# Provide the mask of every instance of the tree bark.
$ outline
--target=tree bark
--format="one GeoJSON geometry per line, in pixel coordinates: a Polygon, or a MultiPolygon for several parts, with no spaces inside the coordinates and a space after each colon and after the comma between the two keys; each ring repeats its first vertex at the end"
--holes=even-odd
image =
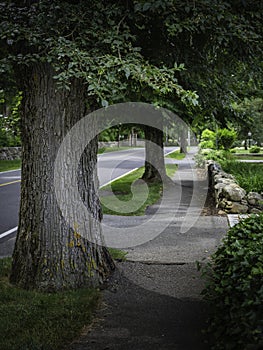
{"type": "MultiPolygon", "coordinates": [[[[53,78],[54,72],[49,64],[38,64],[22,72],[18,72],[20,87],[24,93],[22,104],[22,172],[20,213],[18,233],[14,250],[12,272],[10,278],[11,282],[23,288],[51,291],[99,285],[115,266],[106,248],[89,242],[78,234],[77,229],[71,228],[64,219],[58,206],[55,195],[53,174],[55,161],[58,149],[65,135],[75,123],[87,114],[85,86],[78,80],[72,81],[70,91],[58,90],[53,78]]],[[[101,211],[98,196],[98,185],[96,168],[97,150],[97,140],[93,140],[87,147],[81,159],[78,173],[86,176],[79,179],[79,189],[84,202],[94,217],[101,221],[101,211]]],[[[100,231],[100,225],[96,230],[100,231]]]]}
{"type": "Polygon", "coordinates": [[[164,159],[163,142],[163,131],[149,126],[144,126],[145,140],[145,150],[146,154],[145,159],[145,169],[144,173],[142,177],[145,181],[152,181],[150,182],[159,181],[163,181],[166,177],[166,172],[164,159]],[[153,144],[155,144],[159,147],[153,147],[153,144]]]}
{"type": "Polygon", "coordinates": [[[181,131],[180,140],[180,153],[185,153],[186,155],[187,151],[187,131],[186,127],[183,127],[181,131]]]}

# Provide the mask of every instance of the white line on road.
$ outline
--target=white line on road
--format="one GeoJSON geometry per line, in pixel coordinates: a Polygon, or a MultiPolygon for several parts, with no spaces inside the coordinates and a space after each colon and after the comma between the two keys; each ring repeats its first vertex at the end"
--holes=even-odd
{"type": "MultiPolygon", "coordinates": [[[[124,174],[123,174],[118,177],[111,180],[105,184],[103,184],[103,185],[99,187],[102,188],[107,185],[108,185],[114,181],[119,179],[129,174],[138,169],[140,168],[137,168],[139,167],[135,168],[129,171],[124,174]]],[[[11,234],[16,231],[17,231],[18,227],[16,227],[14,228],[9,230],[1,234],[0,235],[0,239],[5,237],[11,234]]],[[[173,151],[166,153],[165,156],[167,156],[169,154],[174,152],[174,149],[173,151]]],[[[6,171],[9,172],[11,171],[6,171]]]]}
{"type": "Polygon", "coordinates": [[[13,172],[21,170],[21,168],[12,170],[6,171],[4,171],[0,172],[0,175],[7,173],[13,172]]]}
{"type": "MultiPolygon", "coordinates": [[[[101,188],[109,184],[114,181],[123,177],[138,169],[139,168],[135,168],[131,170],[132,171],[127,172],[124,174],[118,177],[111,180],[105,184],[100,187],[101,188]]],[[[0,235],[0,239],[5,237],[11,234],[16,231],[17,231],[18,227],[14,227],[16,228],[13,228],[1,234],[0,235]]]]}
{"type": "Polygon", "coordinates": [[[5,237],[6,236],[10,235],[11,234],[16,231],[17,231],[18,227],[14,227],[16,228],[13,228],[1,234],[0,235],[0,239],[5,237]]]}
{"type": "Polygon", "coordinates": [[[101,186],[100,185],[100,189],[108,185],[116,180],[117,180],[135,171],[139,169],[138,167],[136,168],[135,168],[115,178],[106,183],[101,186]]]}

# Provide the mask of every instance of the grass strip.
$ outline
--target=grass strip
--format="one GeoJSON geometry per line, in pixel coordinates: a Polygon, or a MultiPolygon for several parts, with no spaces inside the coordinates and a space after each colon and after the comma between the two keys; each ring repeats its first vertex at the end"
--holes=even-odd
{"type": "Polygon", "coordinates": [[[126,261],[126,258],[127,252],[124,251],[120,249],[114,248],[108,248],[109,252],[110,252],[111,256],[114,260],[121,261],[126,261]]]}
{"type": "MultiPolygon", "coordinates": [[[[244,148],[236,148],[234,149],[236,154],[240,153],[243,154],[250,154],[249,149],[245,150],[244,148]]],[[[260,153],[262,153],[263,151],[262,147],[260,153]]]]}
{"type": "MultiPolygon", "coordinates": [[[[135,216],[143,216],[147,207],[154,204],[160,199],[163,190],[163,186],[161,182],[148,183],[146,186],[144,181],[140,179],[144,172],[144,167],[142,167],[102,188],[100,191],[100,197],[103,213],[112,215],[135,216]],[[134,196],[132,190],[132,183],[133,184],[134,196]],[[148,184],[148,191],[146,188],[148,184]]],[[[166,164],[167,176],[172,177],[178,166],[175,164],[166,164]]]]}
{"type": "Polygon", "coordinates": [[[170,158],[178,160],[181,160],[185,158],[186,154],[184,153],[180,153],[180,150],[177,150],[167,155],[166,158],[170,158]]]}
{"type": "Polygon", "coordinates": [[[75,338],[79,336],[84,327],[88,325],[91,321],[91,316],[99,301],[99,291],[95,289],[82,289],[74,291],[68,291],[51,294],[25,290],[17,288],[9,284],[8,279],[11,267],[11,258],[0,259],[0,349],[11,350],[54,350],[61,349],[75,338]]]}
{"type": "Polygon", "coordinates": [[[245,155],[241,156],[237,154],[233,154],[236,159],[245,160],[263,160],[263,156],[253,156],[245,155]]]}
{"type": "Polygon", "coordinates": [[[117,147],[119,146],[115,146],[111,147],[103,147],[98,149],[98,154],[100,154],[119,151],[125,150],[129,150],[135,148],[142,148],[144,147],[132,146],[133,147],[129,146],[123,146],[117,147]]]}
{"type": "Polygon", "coordinates": [[[12,170],[15,170],[21,168],[21,160],[19,159],[15,159],[17,160],[0,160],[0,172],[12,170]]]}

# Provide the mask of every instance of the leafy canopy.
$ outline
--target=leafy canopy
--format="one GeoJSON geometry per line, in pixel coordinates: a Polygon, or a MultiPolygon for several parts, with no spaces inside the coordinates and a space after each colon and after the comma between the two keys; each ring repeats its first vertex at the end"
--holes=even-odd
{"type": "Polygon", "coordinates": [[[150,63],[143,55],[140,48],[136,44],[136,37],[132,30],[132,14],[128,3],[111,1],[76,1],[72,2],[44,0],[40,1],[27,1],[27,6],[21,1],[0,3],[0,28],[2,45],[1,56],[1,72],[11,71],[10,67],[29,66],[33,64],[51,64],[54,69],[54,77],[62,88],[69,89],[73,79],[80,79],[86,86],[89,95],[96,106],[99,102],[103,106],[121,101],[137,100],[158,103],[164,99],[178,99],[187,105],[197,104],[197,94],[186,90],[178,83],[177,74],[185,67],[174,65],[156,64],[150,63]]]}
{"type": "Polygon", "coordinates": [[[146,55],[150,57],[152,62],[165,62],[172,65],[174,61],[184,63],[186,69],[180,72],[179,80],[183,86],[198,93],[200,102],[200,109],[193,115],[195,122],[207,120],[211,120],[212,115],[224,125],[228,119],[242,117],[237,110],[232,108],[232,103],[248,93],[247,88],[253,86],[253,95],[258,87],[262,85],[262,40],[263,2],[258,0],[225,0],[221,1],[215,0],[184,1],[172,0],[157,1],[153,0],[136,0],[136,24],[138,32],[145,35],[137,35],[138,43],[146,55]]]}

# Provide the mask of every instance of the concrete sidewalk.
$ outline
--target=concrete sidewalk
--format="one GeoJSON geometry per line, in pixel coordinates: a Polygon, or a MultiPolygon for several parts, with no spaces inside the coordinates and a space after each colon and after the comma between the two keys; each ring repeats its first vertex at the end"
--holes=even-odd
{"type": "MultiPolygon", "coordinates": [[[[118,263],[116,271],[108,282],[107,288],[103,292],[103,303],[97,314],[93,325],[84,335],[69,346],[69,350],[149,350],[201,350],[210,349],[210,344],[206,344],[202,331],[206,326],[206,321],[209,311],[200,294],[205,285],[196,267],[196,261],[206,261],[215,250],[228,228],[227,218],[218,216],[200,216],[201,209],[207,194],[207,180],[198,176],[194,163],[193,157],[196,150],[194,148],[183,161],[178,161],[179,168],[173,180],[173,188],[169,188],[165,204],[159,212],[160,203],[148,209],[146,217],[127,217],[105,216],[104,221],[105,225],[109,225],[113,228],[123,229],[125,235],[127,228],[138,232],[148,220],[158,233],[151,240],[146,240],[141,244],[124,249],[127,253],[127,262],[118,263]],[[155,216],[154,221],[150,221],[155,216]]],[[[141,237],[143,242],[143,231],[141,237]]]]}

